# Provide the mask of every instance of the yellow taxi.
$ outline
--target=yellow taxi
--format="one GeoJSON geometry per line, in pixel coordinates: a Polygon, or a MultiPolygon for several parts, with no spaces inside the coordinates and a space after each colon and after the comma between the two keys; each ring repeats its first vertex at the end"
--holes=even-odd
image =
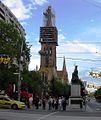
{"type": "Polygon", "coordinates": [[[25,104],[26,103],[15,100],[12,99],[7,96],[0,96],[0,106],[1,108],[5,108],[18,109],[24,109],[25,108],[25,104]]]}

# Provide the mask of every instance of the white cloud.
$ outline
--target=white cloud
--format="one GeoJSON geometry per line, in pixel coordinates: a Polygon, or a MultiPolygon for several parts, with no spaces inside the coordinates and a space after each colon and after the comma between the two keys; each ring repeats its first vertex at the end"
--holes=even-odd
{"type": "MultiPolygon", "coordinates": [[[[58,36],[58,45],[60,46],[57,46],[57,57],[61,57],[65,56],[66,58],[70,57],[66,55],[68,55],[68,52],[71,57],[82,57],[86,59],[88,59],[88,54],[90,58],[91,54],[93,57],[92,59],[94,59],[94,57],[96,57],[101,56],[101,52],[100,52],[101,50],[99,46],[95,44],[90,43],[88,44],[84,42],[83,44],[82,39],[83,38],[79,39],[81,38],[73,40],[68,40],[65,35],[60,33],[58,36]],[[73,52],[76,55],[74,56],[73,56],[73,52]],[[80,56],[77,54],[80,53],[81,53],[80,56]],[[72,54],[70,54],[71,52],[72,54]]],[[[41,48],[39,44],[41,43],[38,42],[38,38],[35,39],[36,43],[33,44],[36,44],[32,46],[34,46],[31,51],[32,56],[31,58],[30,69],[35,69],[35,68],[37,64],[39,68],[40,64],[40,54],[39,56],[38,52],[41,48]]],[[[90,33],[88,34],[92,33],[94,34],[95,32],[99,34],[100,30],[101,29],[97,29],[93,28],[89,30],[90,33]]],[[[60,62],[58,66],[61,65],[60,62]]],[[[86,39],[85,41],[87,41],[86,39]]],[[[60,67],[59,68],[60,70],[60,67]]]]}
{"type": "Polygon", "coordinates": [[[41,6],[46,3],[48,3],[48,0],[28,0],[29,3],[25,5],[23,1],[24,0],[1,0],[9,9],[10,7],[10,9],[14,15],[18,18],[18,20],[22,21],[27,19],[31,18],[32,14],[32,11],[30,10],[35,9],[33,10],[37,9],[36,6],[37,5],[41,6]]]}
{"type": "Polygon", "coordinates": [[[31,61],[29,65],[29,70],[35,70],[36,68],[37,65],[39,69],[40,65],[40,59],[37,57],[33,58],[35,57],[31,58],[31,61]]]}
{"type": "Polygon", "coordinates": [[[30,0],[34,5],[38,5],[41,6],[46,3],[48,3],[48,0],[30,0]]]}
{"type": "Polygon", "coordinates": [[[66,39],[66,38],[63,34],[59,34],[58,37],[59,41],[62,41],[66,39]]]}
{"type": "MultiPolygon", "coordinates": [[[[58,36],[59,44],[58,42],[59,46],[57,46],[57,57],[64,57],[62,56],[68,57],[67,55],[68,53],[72,53],[72,54],[68,54],[74,57],[73,54],[73,53],[77,56],[75,57],[81,57],[77,55],[79,54],[77,53],[81,53],[83,55],[84,55],[85,60],[87,56],[85,56],[87,55],[82,53],[88,53],[90,54],[88,55],[93,55],[94,57],[98,57],[96,56],[101,55],[101,54],[100,50],[101,51],[99,47],[93,44],[89,44],[83,43],[80,39],[69,41],[71,40],[67,40],[67,39],[63,34],[59,34],[58,36]]],[[[31,62],[29,66],[29,69],[32,70],[36,68],[36,66],[37,64],[39,68],[40,66],[40,56],[38,52],[41,48],[40,45],[39,41],[38,43],[38,39],[37,37],[34,44],[33,42],[33,46],[31,48],[31,53],[32,57],[31,58],[31,62]]],[[[61,65],[60,63],[59,65],[61,65]]]]}
{"type": "MultiPolygon", "coordinates": [[[[31,48],[31,53],[32,57],[31,55],[31,61],[29,65],[29,70],[34,70],[36,67],[37,64],[38,68],[40,67],[40,57],[39,53],[38,53],[41,48],[40,47],[39,43],[37,43],[37,40],[35,44],[34,42],[31,48]]],[[[36,39],[37,39],[37,38],[36,37],[36,39]]]]}
{"type": "Polygon", "coordinates": [[[31,12],[32,8],[32,5],[31,4],[25,5],[24,6],[23,0],[2,0],[3,3],[9,7],[7,8],[11,8],[10,9],[16,17],[20,20],[24,20],[30,18],[32,14],[31,12]]]}
{"type": "Polygon", "coordinates": [[[59,38],[59,46],[57,48],[57,53],[59,54],[60,53],[64,53],[64,56],[66,52],[66,54],[69,53],[79,53],[77,52],[82,53],[90,53],[96,56],[100,54],[101,54],[100,50],[101,52],[101,49],[99,47],[93,44],[89,44],[85,43],[79,41],[82,41],[80,39],[76,40],[71,40],[73,41],[67,40],[66,41],[66,37],[62,34],[60,34],[58,40],[59,38]]]}

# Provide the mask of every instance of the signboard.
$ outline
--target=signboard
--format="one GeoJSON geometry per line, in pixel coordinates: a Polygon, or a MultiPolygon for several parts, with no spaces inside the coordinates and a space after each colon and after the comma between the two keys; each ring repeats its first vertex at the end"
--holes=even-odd
{"type": "Polygon", "coordinates": [[[11,58],[9,56],[5,55],[0,55],[0,64],[7,64],[11,62],[11,58]]]}

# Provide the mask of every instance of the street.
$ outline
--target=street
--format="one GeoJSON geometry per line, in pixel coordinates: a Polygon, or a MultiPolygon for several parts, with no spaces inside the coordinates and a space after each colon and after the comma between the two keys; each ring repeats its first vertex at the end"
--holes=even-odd
{"type": "Polygon", "coordinates": [[[66,119],[71,120],[83,120],[81,119],[86,120],[100,120],[101,118],[101,103],[98,103],[94,100],[90,100],[92,101],[88,103],[86,111],[78,109],[70,109],[72,110],[67,109],[66,111],[58,111],[50,110],[52,111],[45,109],[47,110],[37,109],[39,110],[33,109],[17,110],[5,109],[0,109],[0,120],[68,120],[66,119]]]}
{"type": "Polygon", "coordinates": [[[96,102],[95,99],[91,99],[91,100],[92,101],[88,102],[88,106],[95,112],[100,112],[101,110],[101,103],[96,102]]]}

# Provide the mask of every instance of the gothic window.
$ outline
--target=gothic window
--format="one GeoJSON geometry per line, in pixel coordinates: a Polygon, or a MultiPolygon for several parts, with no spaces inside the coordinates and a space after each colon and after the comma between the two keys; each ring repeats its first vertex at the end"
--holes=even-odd
{"type": "Polygon", "coordinates": [[[51,47],[49,51],[50,55],[52,54],[52,49],[51,47]]]}

